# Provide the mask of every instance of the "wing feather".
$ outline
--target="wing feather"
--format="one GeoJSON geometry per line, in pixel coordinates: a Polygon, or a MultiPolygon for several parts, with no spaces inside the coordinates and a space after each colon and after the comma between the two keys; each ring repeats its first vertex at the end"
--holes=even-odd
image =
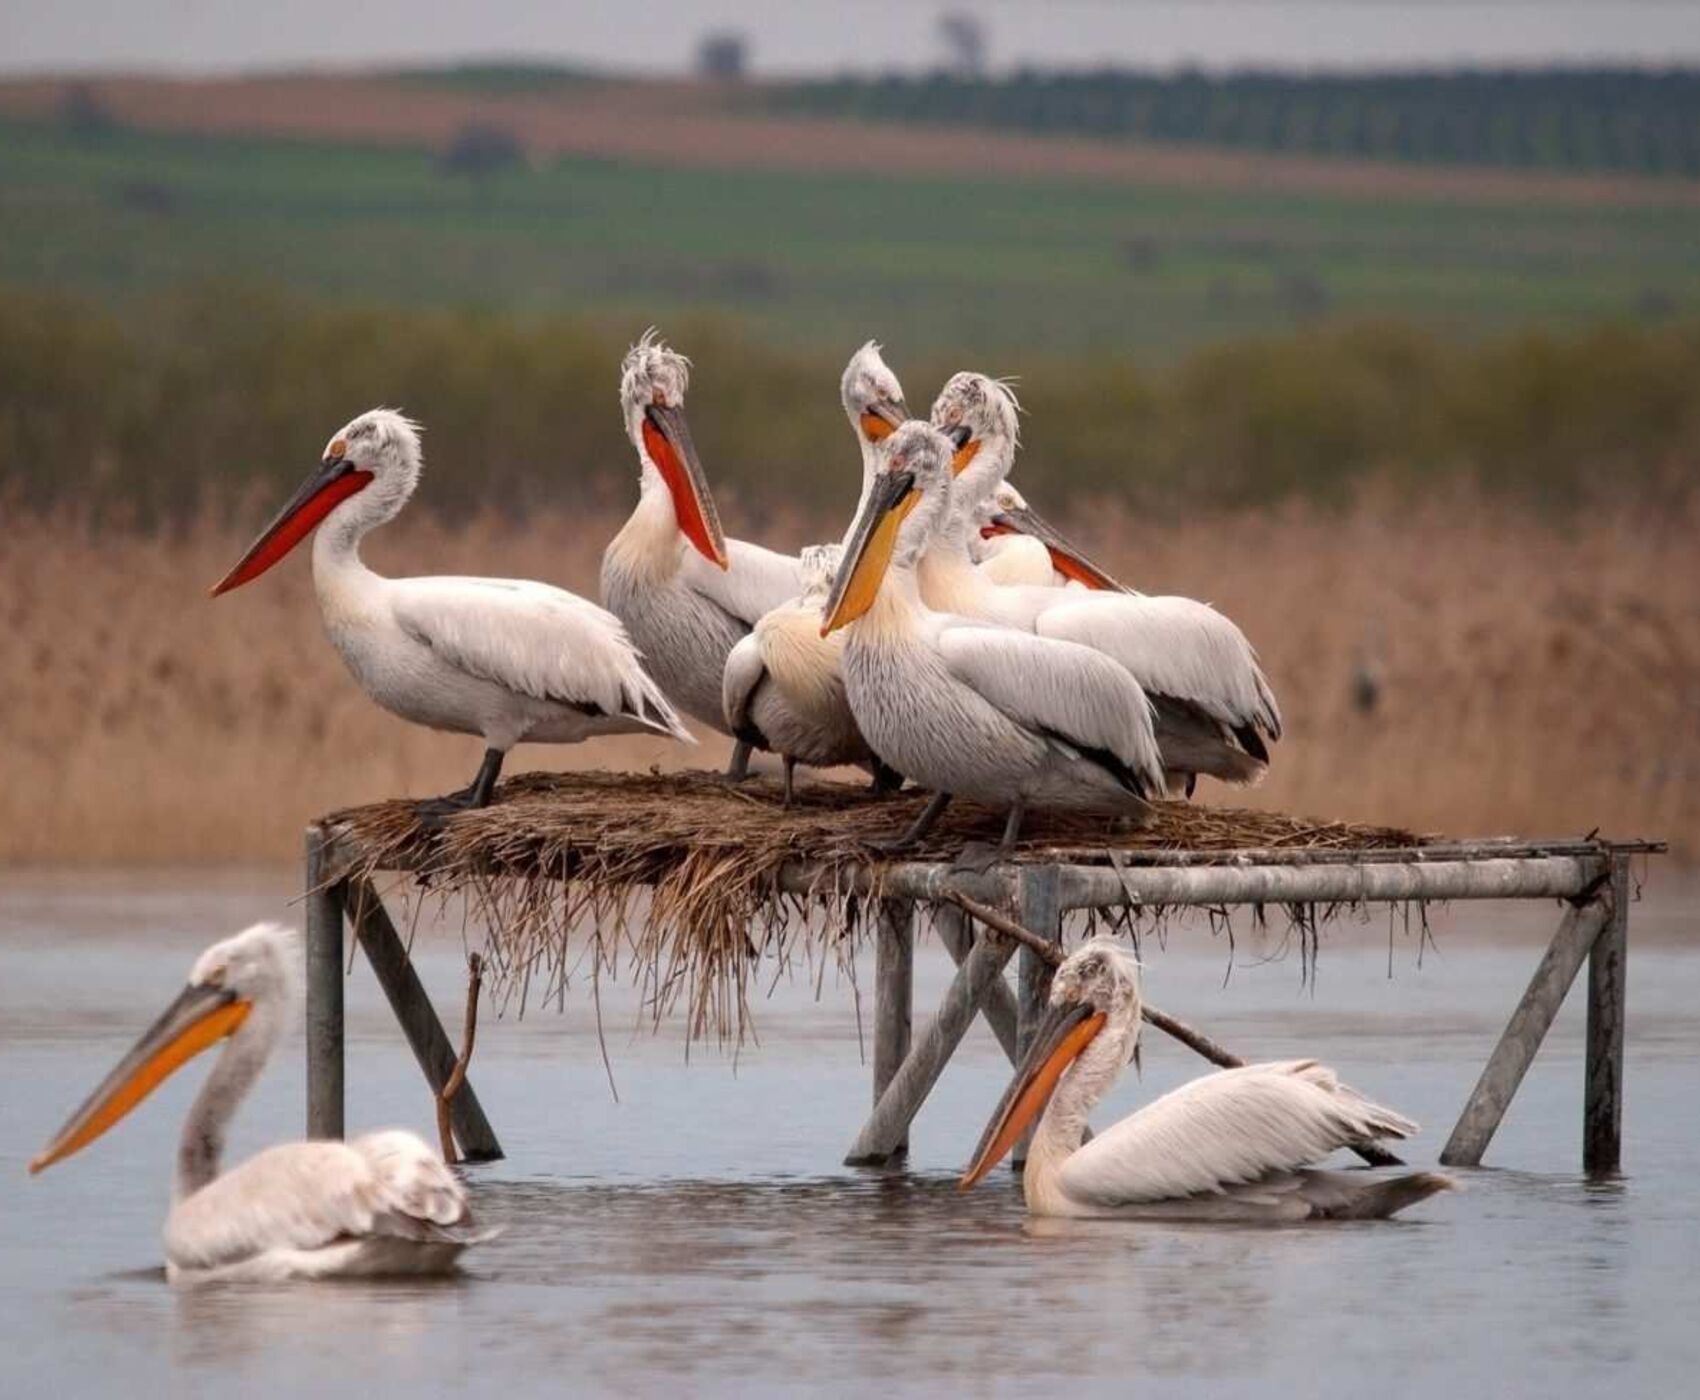
{"type": "Polygon", "coordinates": [[[1221,1192],[1312,1165],[1338,1149],[1380,1138],[1405,1138],[1418,1130],[1414,1122],[1369,1100],[1340,1082],[1334,1071],[1312,1060],[1254,1065],[1212,1073],[1185,1084],[1113,1126],[1073,1153],[1060,1169],[1059,1184],[1071,1197],[1097,1205],[1147,1203],[1221,1192]]]}
{"type": "Polygon", "coordinates": [[[1058,737],[1083,749],[1110,753],[1136,775],[1151,794],[1163,792],[1163,761],[1154,737],[1151,706],[1141,687],[1121,665],[1088,647],[1002,627],[963,623],[946,625],[938,635],[938,648],[951,674],[1015,721],[1047,736],[1058,737]]]}
{"type": "Polygon", "coordinates": [[[797,596],[804,590],[800,560],[742,540],[727,540],[729,567],[723,571],[694,551],[686,552],[680,573],[691,589],[711,601],[750,628],[767,612],[797,596]]]}
{"type": "Polygon", "coordinates": [[[683,737],[688,733],[655,682],[647,675],[620,619],[597,605],[564,590],[531,581],[441,577],[393,580],[391,590],[393,614],[400,628],[451,667],[531,697],[643,720],[659,731],[683,737]]]}

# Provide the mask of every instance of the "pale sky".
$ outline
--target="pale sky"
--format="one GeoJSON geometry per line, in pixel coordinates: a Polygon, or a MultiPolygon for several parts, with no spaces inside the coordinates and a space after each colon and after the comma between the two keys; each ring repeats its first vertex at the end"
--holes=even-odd
{"type": "Polygon", "coordinates": [[[937,17],[945,9],[973,13],[985,21],[993,66],[1118,64],[1163,68],[1194,61],[1210,68],[1253,65],[1328,67],[1611,60],[1655,63],[1700,63],[1700,0],[1333,0],[947,0],[920,4],[889,0],[792,0],[628,0],[614,5],[564,0],[483,0],[467,5],[392,0],[0,0],[0,72],[116,69],[193,73],[305,65],[365,66],[503,56],[657,73],[684,71],[704,31],[731,28],[747,35],[756,72],[774,74],[923,67],[940,59],[937,17]]]}

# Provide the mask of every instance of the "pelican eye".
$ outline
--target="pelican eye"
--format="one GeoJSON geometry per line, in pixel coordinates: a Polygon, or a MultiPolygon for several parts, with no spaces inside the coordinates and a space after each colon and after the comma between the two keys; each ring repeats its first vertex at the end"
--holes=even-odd
{"type": "Polygon", "coordinates": [[[202,985],[216,989],[223,989],[226,980],[227,972],[223,966],[217,966],[210,970],[203,979],[202,985]]]}

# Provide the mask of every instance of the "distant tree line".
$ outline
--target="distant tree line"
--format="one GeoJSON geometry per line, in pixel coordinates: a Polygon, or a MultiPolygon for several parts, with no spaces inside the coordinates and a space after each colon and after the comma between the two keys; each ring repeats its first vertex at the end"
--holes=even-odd
{"type": "MultiPolygon", "coordinates": [[[[268,499],[288,489],[330,429],[375,402],[401,406],[427,422],[433,507],[446,513],[629,500],[635,468],[617,408],[617,365],[639,323],[621,329],[593,319],[297,303],[226,286],[118,310],[92,302],[0,292],[0,514],[72,503],[118,521],[161,522],[252,492],[268,499]]],[[[1394,323],[1334,326],[1210,347],[1162,369],[1115,357],[1029,358],[1018,365],[1025,421],[1020,477],[1047,506],[1118,499],[1157,519],[1299,499],[1344,501],[1365,482],[1394,480],[1420,491],[1473,481],[1517,508],[1580,509],[1604,499],[1673,509],[1700,485],[1700,321],[1651,327],[1607,326],[1565,335],[1526,333],[1470,344],[1394,323]]],[[[853,344],[797,350],[751,339],[726,320],[701,316],[663,327],[696,362],[689,412],[708,475],[740,520],[775,512],[834,521],[855,501],[856,458],[837,403],[838,376],[853,344]]],[[[964,356],[911,357],[889,349],[918,410],[964,356]]]]}
{"type": "Polygon", "coordinates": [[[971,78],[952,73],[841,78],[776,87],[772,100],[787,110],[888,120],[974,125],[1043,134],[1188,142],[1283,153],[1343,156],[1424,164],[1469,164],[1520,168],[1700,176],[1700,70],[1589,69],[1448,71],[1321,75],[1250,71],[1214,74],[1193,70],[1161,73],[1106,69],[1088,72],[1021,71],[999,78],[971,78]]]}

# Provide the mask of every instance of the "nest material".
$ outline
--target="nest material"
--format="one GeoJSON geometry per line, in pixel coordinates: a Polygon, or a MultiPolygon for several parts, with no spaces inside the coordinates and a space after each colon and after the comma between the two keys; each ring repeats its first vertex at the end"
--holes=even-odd
{"type": "MultiPolygon", "coordinates": [[[[792,807],[783,807],[777,784],[760,778],[735,786],[711,774],[533,773],[502,783],[491,806],[455,816],[436,831],[423,829],[409,800],[395,800],[336,813],[324,820],[354,851],[354,876],[404,868],[429,890],[470,895],[489,932],[488,951],[498,977],[523,1006],[541,973],[546,997],[561,997],[572,974],[617,975],[624,955],[640,968],[649,1012],[658,1019],[684,994],[689,1008],[688,1034],[744,1035],[752,970],[764,953],[786,968],[797,952],[848,967],[862,919],[850,873],[872,868],[875,891],[887,856],[869,843],[898,836],[924,806],[924,795],[880,796],[838,782],[800,786],[792,807]],[[778,872],[790,862],[808,862],[814,873],[807,895],[787,895],[779,889],[778,872]],[[575,959],[568,958],[573,933],[589,935],[575,959]]],[[[1210,852],[1278,848],[1335,852],[1418,844],[1412,833],[1390,828],[1301,820],[1275,813],[1163,801],[1148,824],[1136,827],[1091,815],[1054,811],[1032,813],[1010,862],[1054,860],[1062,847],[1072,860],[1111,859],[1111,853],[1210,852]]],[[[951,863],[971,844],[994,842],[1002,835],[1002,814],[958,802],[903,860],[951,863]]]]}

